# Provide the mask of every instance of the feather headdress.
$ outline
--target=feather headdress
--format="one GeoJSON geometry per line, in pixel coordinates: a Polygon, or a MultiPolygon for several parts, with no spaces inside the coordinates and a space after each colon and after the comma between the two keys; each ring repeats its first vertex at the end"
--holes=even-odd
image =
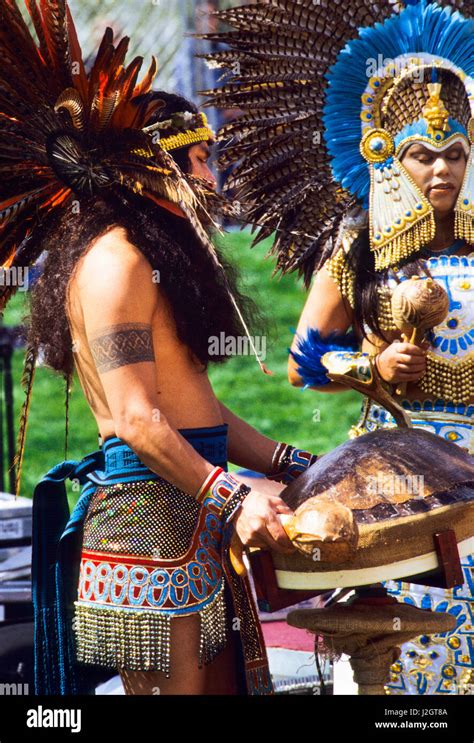
{"type": "Polygon", "coordinates": [[[308,281],[327,253],[325,247],[335,239],[343,216],[354,206],[370,207],[371,244],[378,270],[393,265],[432,236],[433,222],[429,207],[396,157],[409,136],[428,137],[434,146],[445,146],[447,140],[438,142],[438,121],[448,109],[447,125],[463,142],[471,160],[457,210],[457,233],[468,239],[473,237],[473,154],[474,0],[453,0],[447,3],[412,0],[396,3],[391,0],[262,0],[256,3],[216,13],[217,17],[234,30],[199,36],[212,42],[226,44],[228,49],[203,55],[210,65],[223,70],[224,84],[213,90],[203,91],[209,105],[240,110],[240,116],[220,129],[219,139],[226,144],[219,163],[223,169],[236,165],[226,185],[245,206],[245,218],[259,230],[253,244],[277,231],[272,250],[277,256],[277,269],[286,272],[298,269],[308,281]],[[425,84],[416,86],[420,70],[426,70],[425,84]],[[371,59],[375,68],[369,73],[371,59]]]}
{"type": "MultiPolygon", "coordinates": [[[[157,62],[154,57],[142,81],[137,83],[144,59],[138,56],[125,66],[129,39],[125,37],[115,43],[112,29],[107,28],[90,71],[86,72],[76,31],[66,0],[24,0],[36,38],[30,31],[19,7],[19,0],[0,0],[0,266],[4,272],[32,266],[41,250],[29,237],[43,220],[55,210],[68,208],[78,198],[112,189],[125,189],[186,218],[217,265],[221,266],[203,223],[212,222],[206,207],[209,189],[197,179],[185,178],[169,153],[177,141],[162,146],[161,137],[147,130],[151,118],[164,103],[147,96],[157,72],[157,62]]],[[[16,490],[18,494],[27,420],[38,349],[28,348],[22,380],[26,395],[21,417],[15,460],[16,472],[16,490]]],[[[202,115],[198,121],[181,122],[186,128],[177,130],[173,120],[164,133],[194,137],[193,141],[212,139],[213,135],[202,115]]],[[[14,281],[2,281],[0,285],[0,313],[18,287],[14,281]]],[[[229,290],[237,312],[246,327],[240,311],[229,290]]]]}

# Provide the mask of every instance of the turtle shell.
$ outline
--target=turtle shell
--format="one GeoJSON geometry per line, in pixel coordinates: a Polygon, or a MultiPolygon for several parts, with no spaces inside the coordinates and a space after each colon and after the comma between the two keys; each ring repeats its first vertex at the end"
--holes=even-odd
{"type": "MultiPolygon", "coordinates": [[[[321,572],[329,570],[356,571],[360,579],[365,568],[370,570],[371,580],[356,582],[340,581],[334,585],[360,585],[378,580],[416,574],[422,570],[435,570],[437,566],[434,539],[434,534],[451,529],[455,531],[458,546],[463,546],[464,554],[474,551],[474,459],[458,446],[440,437],[417,428],[410,429],[392,428],[373,432],[346,442],[331,452],[320,457],[316,463],[281,492],[281,497],[295,512],[287,533],[297,535],[293,542],[302,554],[284,555],[273,553],[275,567],[284,571],[321,572]],[[311,508],[331,510],[331,502],[340,509],[341,505],[352,512],[355,529],[348,529],[348,520],[341,521],[341,533],[322,534],[320,527],[312,544],[310,538],[311,522],[321,524],[321,518],[310,519],[311,508]],[[397,570],[377,572],[377,567],[399,564],[397,570]],[[298,545],[298,534],[304,534],[304,540],[298,545]],[[315,549],[319,559],[314,559],[315,549]]],[[[280,584],[285,588],[327,587],[315,581],[312,586],[280,584]]],[[[326,522],[334,525],[335,521],[325,513],[326,522]]]]}

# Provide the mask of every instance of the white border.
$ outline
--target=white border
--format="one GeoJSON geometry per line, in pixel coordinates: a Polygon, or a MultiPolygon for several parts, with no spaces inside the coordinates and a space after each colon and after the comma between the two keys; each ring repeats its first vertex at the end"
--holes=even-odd
{"type": "MultiPolygon", "coordinates": [[[[294,590],[333,589],[369,585],[382,581],[398,579],[421,574],[437,569],[439,565],[437,553],[433,551],[421,556],[410,558],[394,563],[375,567],[352,570],[330,570],[323,572],[301,572],[275,569],[276,579],[278,585],[281,589],[294,590]]],[[[461,558],[474,553],[474,536],[458,543],[459,554],[461,558]]]]}

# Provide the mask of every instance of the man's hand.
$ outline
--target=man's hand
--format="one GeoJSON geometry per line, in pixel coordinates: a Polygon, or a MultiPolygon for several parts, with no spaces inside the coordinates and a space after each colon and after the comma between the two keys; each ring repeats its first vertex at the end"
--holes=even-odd
{"type": "Polygon", "coordinates": [[[239,481],[249,486],[253,489],[258,485],[258,491],[266,495],[272,495],[278,497],[287,486],[283,483],[270,480],[265,477],[253,477],[238,473],[236,476],[239,481]]]}
{"type": "Polygon", "coordinates": [[[429,347],[429,343],[425,341],[421,347],[408,343],[400,341],[395,341],[389,345],[386,349],[377,356],[376,365],[383,380],[390,383],[417,382],[422,377],[426,370],[426,352],[429,347]]]}
{"type": "Polygon", "coordinates": [[[233,522],[237,534],[245,547],[253,547],[270,548],[278,552],[289,553],[295,549],[291,543],[279,519],[278,514],[289,514],[293,513],[280,497],[259,491],[258,484],[253,486],[251,491],[244,501],[233,522]]]}

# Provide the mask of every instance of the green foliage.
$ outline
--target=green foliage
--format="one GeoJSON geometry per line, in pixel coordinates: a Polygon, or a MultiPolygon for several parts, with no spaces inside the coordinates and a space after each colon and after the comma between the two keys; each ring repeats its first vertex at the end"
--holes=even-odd
{"type": "Polygon", "coordinates": [[[287,379],[288,350],[306,298],[306,291],[296,275],[272,277],[274,266],[273,258],[263,260],[271,244],[271,238],[249,251],[249,233],[227,234],[224,245],[226,256],[240,267],[242,291],[255,300],[269,322],[269,332],[265,365],[273,372],[273,376],[267,376],[260,371],[254,356],[233,357],[224,365],[210,370],[210,374],[216,394],[230,409],[264,434],[276,439],[307,448],[316,453],[327,452],[346,440],[349,428],[357,420],[361,403],[361,395],[351,391],[335,394],[292,388],[287,379]]]}

